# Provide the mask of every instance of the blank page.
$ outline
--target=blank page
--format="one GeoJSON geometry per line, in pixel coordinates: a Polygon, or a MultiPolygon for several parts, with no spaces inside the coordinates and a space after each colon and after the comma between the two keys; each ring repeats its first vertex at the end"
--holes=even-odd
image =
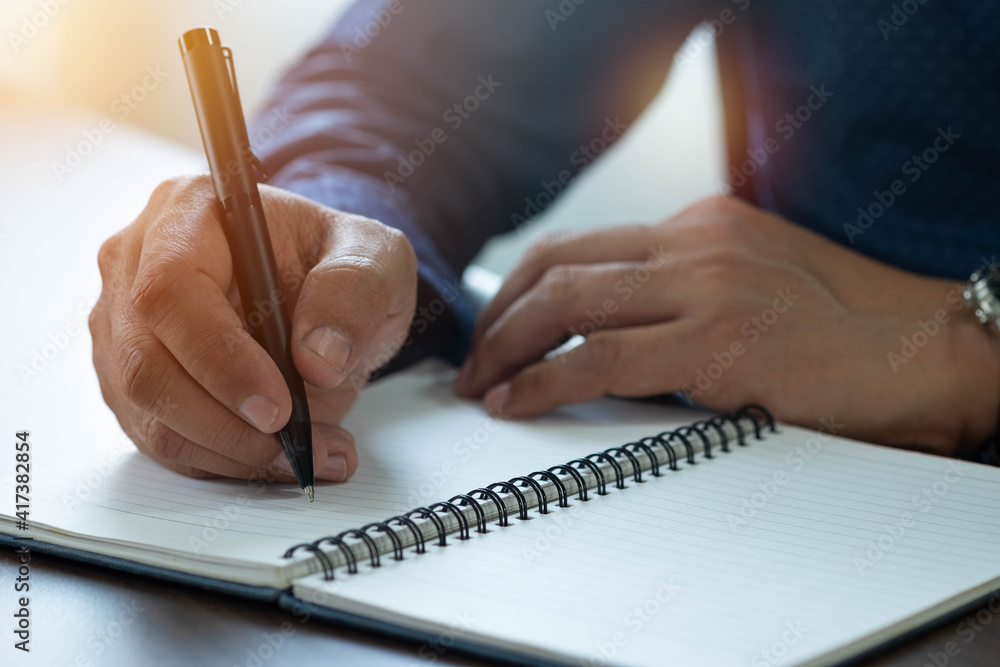
{"type": "Polygon", "coordinates": [[[442,649],[453,636],[582,664],[660,665],[665,664],[764,665],[832,662],[848,657],[1000,587],[1000,469],[818,436],[809,431],[782,426],[780,434],[656,478],[581,503],[502,528],[417,555],[348,575],[340,569],[332,583],[317,575],[297,582],[293,590],[302,599],[442,634],[442,649]]]}

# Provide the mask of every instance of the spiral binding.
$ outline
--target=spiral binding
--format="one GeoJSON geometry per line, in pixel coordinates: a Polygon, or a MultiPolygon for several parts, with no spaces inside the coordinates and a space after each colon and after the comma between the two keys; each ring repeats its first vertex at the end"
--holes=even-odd
{"type": "Polygon", "coordinates": [[[553,483],[557,496],[556,507],[569,507],[570,492],[565,483],[571,479],[576,486],[576,496],[582,502],[589,501],[587,483],[579,471],[585,467],[596,479],[596,496],[607,495],[608,480],[597,461],[608,464],[614,476],[611,482],[616,489],[625,489],[626,475],[619,461],[629,460],[633,483],[643,483],[641,466],[636,455],[640,453],[648,458],[651,477],[661,477],[662,462],[656,452],[658,447],[666,453],[668,470],[678,471],[678,452],[671,443],[678,441],[688,465],[696,465],[695,452],[691,439],[696,438],[701,442],[705,459],[712,459],[710,431],[717,433],[721,452],[730,453],[730,434],[726,432],[725,424],[733,426],[737,446],[746,446],[747,436],[740,421],[747,418],[753,423],[753,439],[762,439],[762,425],[772,432],[776,431],[775,422],[769,411],[759,405],[751,404],[724,415],[719,415],[617,447],[611,448],[506,481],[497,482],[428,506],[418,508],[386,520],[293,546],[285,552],[284,558],[292,558],[300,549],[315,555],[321,566],[326,580],[333,580],[335,565],[321,547],[329,543],[343,554],[349,575],[358,573],[358,559],[347,539],[351,537],[366,548],[370,565],[374,568],[382,566],[378,546],[369,531],[387,535],[392,542],[393,560],[404,560],[404,545],[400,533],[404,528],[412,534],[416,554],[426,552],[426,542],[420,527],[411,517],[428,520],[436,529],[438,546],[447,547],[447,531],[438,513],[452,515],[458,524],[458,540],[470,540],[470,524],[461,508],[470,506],[475,514],[477,534],[489,533],[483,502],[490,502],[497,508],[499,527],[510,527],[508,508],[500,493],[515,497],[517,505],[517,520],[528,520],[529,503],[522,489],[530,488],[536,499],[540,515],[550,513],[549,500],[537,479],[553,483]]]}

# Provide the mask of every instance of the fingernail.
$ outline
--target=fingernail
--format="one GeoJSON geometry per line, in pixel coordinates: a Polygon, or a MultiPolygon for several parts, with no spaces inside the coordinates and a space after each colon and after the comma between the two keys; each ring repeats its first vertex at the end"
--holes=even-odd
{"type": "Polygon", "coordinates": [[[322,358],[335,369],[338,373],[343,374],[346,370],[347,363],[351,353],[351,342],[342,332],[336,331],[328,327],[317,327],[308,334],[303,340],[303,345],[308,349],[322,358]]]}
{"type": "Polygon", "coordinates": [[[276,458],[271,465],[277,470],[286,474],[294,476],[294,472],[284,452],[281,452],[276,458]]]}
{"type": "Polygon", "coordinates": [[[328,457],[324,466],[317,476],[321,479],[329,481],[338,482],[346,481],[347,473],[347,465],[345,456],[341,454],[333,454],[328,457]]]}
{"type": "Polygon", "coordinates": [[[484,397],[484,404],[488,411],[493,412],[500,412],[509,400],[511,387],[509,382],[505,382],[487,391],[484,397]]]}
{"type": "Polygon", "coordinates": [[[456,380],[456,386],[460,389],[466,389],[472,377],[473,366],[472,359],[470,358],[463,363],[456,380]]]}
{"type": "Polygon", "coordinates": [[[269,429],[276,419],[279,409],[279,405],[272,400],[264,396],[254,395],[244,401],[240,407],[240,411],[247,421],[260,430],[264,431],[269,429]]]}

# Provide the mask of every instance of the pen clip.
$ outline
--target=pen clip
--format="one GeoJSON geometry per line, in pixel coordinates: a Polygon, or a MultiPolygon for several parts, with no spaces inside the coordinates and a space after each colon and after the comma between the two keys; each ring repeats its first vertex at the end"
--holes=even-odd
{"type": "Polygon", "coordinates": [[[243,137],[245,141],[246,151],[257,173],[259,181],[266,181],[269,175],[261,160],[253,153],[247,132],[247,126],[245,120],[236,77],[234,61],[232,52],[230,48],[223,46],[222,48],[223,56],[226,62],[232,88],[232,92],[235,98],[235,105],[240,117],[240,124],[243,129],[243,137]]]}

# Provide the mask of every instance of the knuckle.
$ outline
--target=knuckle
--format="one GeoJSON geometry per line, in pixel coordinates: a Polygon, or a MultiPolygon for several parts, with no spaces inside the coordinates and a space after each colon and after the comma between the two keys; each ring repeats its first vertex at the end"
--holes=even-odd
{"type": "Polygon", "coordinates": [[[142,271],[136,278],[131,291],[131,305],[137,315],[147,321],[151,319],[154,313],[159,309],[169,293],[172,286],[179,276],[166,262],[160,262],[142,271]]]}
{"type": "Polygon", "coordinates": [[[418,260],[415,252],[409,240],[403,232],[395,228],[385,226],[385,232],[387,236],[387,244],[390,250],[394,265],[402,267],[407,274],[416,272],[418,265],[418,260]]]}
{"type": "Polygon", "coordinates": [[[171,200],[189,193],[194,194],[215,191],[209,174],[177,175],[166,179],[156,186],[151,196],[151,202],[161,202],[171,200]]]}
{"type": "Polygon", "coordinates": [[[728,195],[721,195],[706,198],[693,205],[689,210],[689,215],[682,215],[680,220],[687,220],[690,224],[683,227],[687,232],[695,235],[700,244],[712,246],[745,245],[753,222],[758,216],[750,215],[747,206],[736,198],[728,195]]]}
{"type": "Polygon", "coordinates": [[[692,208],[704,215],[719,218],[745,219],[750,208],[744,201],[732,195],[726,194],[710,196],[696,202],[692,208]]]}
{"type": "Polygon", "coordinates": [[[734,281],[747,268],[749,261],[749,253],[739,247],[725,246],[714,248],[703,255],[700,259],[697,270],[701,280],[713,288],[721,287],[725,293],[731,290],[734,281]]]}
{"type": "Polygon", "coordinates": [[[385,265],[363,254],[340,258],[340,266],[311,276],[315,280],[322,282],[329,282],[341,287],[346,287],[345,295],[373,307],[386,307],[391,299],[391,288],[385,265]]]}
{"type": "Polygon", "coordinates": [[[142,345],[137,345],[128,352],[121,370],[121,383],[126,397],[136,406],[144,410],[150,410],[156,406],[166,386],[164,374],[161,368],[152,355],[142,345]]]}
{"type": "Polygon", "coordinates": [[[102,307],[101,299],[99,298],[90,312],[88,316],[88,328],[92,337],[96,340],[99,336],[100,331],[98,326],[100,315],[99,311],[102,307]]]}
{"type": "Polygon", "coordinates": [[[564,231],[551,231],[545,233],[534,243],[527,250],[524,257],[523,265],[531,267],[544,265],[548,263],[550,258],[558,248],[562,246],[571,235],[571,233],[564,231]]]}
{"type": "Polygon", "coordinates": [[[589,337],[584,345],[579,348],[585,354],[584,361],[585,365],[608,379],[609,383],[613,381],[614,375],[618,370],[623,358],[623,350],[619,341],[613,336],[601,333],[596,333],[589,337]]]}
{"type": "Polygon", "coordinates": [[[154,458],[170,461],[176,461],[183,452],[186,442],[183,437],[157,419],[153,418],[148,420],[143,430],[143,441],[154,458]]]}
{"type": "Polygon", "coordinates": [[[240,452],[246,452],[251,439],[256,433],[241,419],[230,412],[221,427],[212,428],[210,436],[207,432],[208,441],[212,443],[212,449],[227,458],[240,459],[240,452]]]}
{"type": "Polygon", "coordinates": [[[578,292],[580,280],[580,271],[575,267],[564,265],[557,265],[546,270],[540,281],[540,291],[542,298],[551,303],[556,304],[561,302],[572,301],[578,292]]]}
{"type": "Polygon", "coordinates": [[[723,248],[741,244],[743,239],[743,225],[736,219],[729,217],[714,217],[698,225],[697,232],[700,242],[706,246],[723,248]]]}
{"type": "Polygon", "coordinates": [[[201,333],[191,344],[189,361],[185,361],[185,365],[194,379],[201,385],[205,385],[207,379],[211,377],[228,377],[238,369],[231,367],[239,353],[248,351],[245,346],[253,340],[243,328],[237,328],[221,333],[213,328],[201,333]]]}
{"type": "Polygon", "coordinates": [[[106,282],[109,276],[118,262],[122,252],[123,243],[122,234],[119,232],[106,239],[99,248],[97,259],[98,265],[102,279],[106,282]]]}

